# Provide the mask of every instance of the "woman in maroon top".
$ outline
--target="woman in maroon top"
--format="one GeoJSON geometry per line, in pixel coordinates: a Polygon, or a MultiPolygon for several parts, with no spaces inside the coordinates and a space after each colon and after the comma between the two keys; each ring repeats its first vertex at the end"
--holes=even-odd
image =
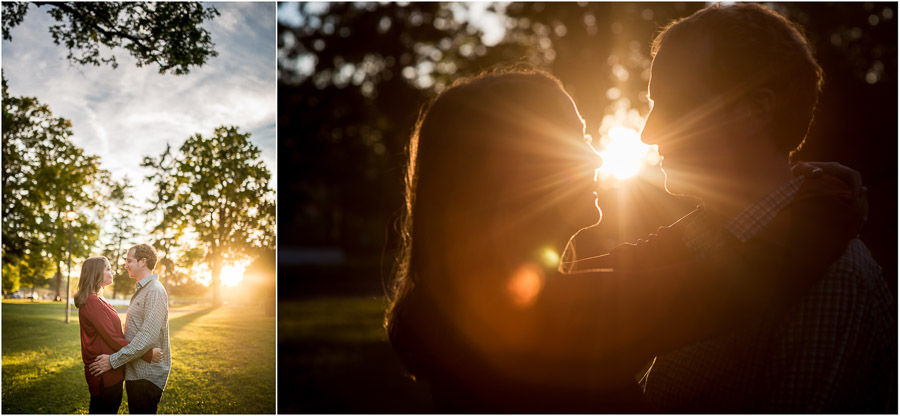
{"type": "MultiPolygon", "coordinates": [[[[102,256],[88,258],[83,264],[77,291],[74,298],[75,305],[79,310],[81,345],[86,378],[91,396],[89,413],[116,414],[121,402],[125,366],[113,369],[98,376],[91,375],[88,365],[100,354],[113,354],[129,343],[124,337],[120,318],[114,308],[100,296],[104,287],[112,283],[113,277],[108,259],[102,256]]],[[[162,356],[160,347],[147,351],[142,358],[148,362],[160,362],[162,356]]]]}

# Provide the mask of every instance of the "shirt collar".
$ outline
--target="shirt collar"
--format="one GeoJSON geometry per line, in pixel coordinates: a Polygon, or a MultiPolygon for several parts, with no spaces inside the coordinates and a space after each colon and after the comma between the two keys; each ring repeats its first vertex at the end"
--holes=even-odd
{"type": "Polygon", "coordinates": [[[783,208],[791,202],[806,177],[796,177],[782,185],[767,195],[748,206],[723,226],[729,232],[744,244],[767,226],[783,208]]]}
{"type": "Polygon", "coordinates": [[[801,176],[793,179],[783,184],[767,195],[748,206],[721,227],[717,226],[712,220],[702,204],[697,209],[698,213],[693,220],[686,224],[682,239],[688,249],[698,258],[705,258],[717,247],[722,244],[726,237],[725,233],[730,234],[742,243],[746,243],[766,227],[784,207],[790,203],[806,177],[801,176]]]}
{"type": "Polygon", "coordinates": [[[136,288],[142,288],[144,287],[152,281],[157,280],[158,280],[158,275],[156,274],[151,274],[136,282],[136,288]]]}

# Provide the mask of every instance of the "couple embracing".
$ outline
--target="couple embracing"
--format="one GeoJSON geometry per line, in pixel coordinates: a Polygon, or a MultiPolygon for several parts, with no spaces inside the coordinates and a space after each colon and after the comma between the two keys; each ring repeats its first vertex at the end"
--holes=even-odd
{"type": "Polygon", "coordinates": [[[593,174],[602,162],[591,146],[578,110],[557,79],[537,70],[498,71],[458,81],[425,106],[410,141],[405,206],[393,291],[385,322],[390,341],[412,375],[427,382],[438,411],[541,413],[605,412],[748,413],[896,413],[896,309],[877,264],[857,236],[868,208],[858,173],[835,163],[791,164],[790,157],[805,141],[822,83],[822,72],[802,31],[784,17],[758,4],[714,5],[667,26],[653,41],[649,97],[653,104],[640,137],[659,148],[668,193],[698,197],[703,203],[682,219],[635,243],[606,247],[592,234],[601,227],[593,174]]]}
{"type": "Polygon", "coordinates": [[[128,398],[129,412],[135,414],[155,414],[171,368],[171,351],[169,343],[168,312],[167,294],[157,275],[152,273],[157,261],[156,251],[151,245],[139,244],[128,249],[125,266],[130,277],[138,281],[128,308],[124,334],[119,316],[115,309],[101,297],[103,289],[114,281],[109,259],[102,256],[88,258],[83,264],[77,291],[75,295],[75,306],[79,308],[82,354],[86,378],[91,396],[89,410],[93,414],[116,414],[121,403],[124,383],[128,398]]]}

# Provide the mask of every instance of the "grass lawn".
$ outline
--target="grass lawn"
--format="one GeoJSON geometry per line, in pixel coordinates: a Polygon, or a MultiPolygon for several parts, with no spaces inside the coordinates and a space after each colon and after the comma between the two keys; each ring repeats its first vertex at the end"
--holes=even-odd
{"type": "Polygon", "coordinates": [[[393,352],[382,327],[382,320],[386,304],[382,298],[370,296],[338,296],[326,298],[278,302],[279,381],[278,410],[282,413],[424,413],[435,412],[426,387],[409,379],[398,357],[393,352]]]}
{"type": "MultiPolygon", "coordinates": [[[[226,306],[217,308],[182,306],[170,310],[169,319],[173,366],[159,406],[159,413],[231,413],[250,414],[275,412],[275,319],[265,315],[262,308],[226,306]]],[[[60,302],[45,302],[11,301],[3,300],[2,305],[2,413],[87,413],[90,398],[81,360],[77,309],[72,308],[71,324],[64,323],[64,305],[60,302]]],[[[127,397],[123,397],[120,412],[127,413],[127,397]]],[[[119,312],[124,323],[124,309],[119,312]]]]}

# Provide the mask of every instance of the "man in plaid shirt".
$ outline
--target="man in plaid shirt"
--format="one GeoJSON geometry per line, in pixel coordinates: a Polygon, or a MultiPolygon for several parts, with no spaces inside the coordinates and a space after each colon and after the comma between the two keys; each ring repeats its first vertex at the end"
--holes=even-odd
{"type": "MultiPolygon", "coordinates": [[[[803,253],[804,248],[767,240],[765,236],[791,229],[803,220],[780,219],[782,210],[808,195],[799,189],[817,184],[815,176],[793,177],[789,156],[802,146],[812,119],[823,75],[802,32],[789,20],[758,4],[727,5],[713,5],[666,27],[653,42],[652,76],[648,90],[652,108],[641,136],[644,142],[658,145],[669,193],[699,196],[705,203],[679,226],[679,239],[695,259],[714,258],[718,247],[727,244],[755,245],[788,254],[777,279],[804,281],[771,302],[766,312],[713,338],[658,356],[642,381],[646,399],[659,410],[670,412],[850,412],[855,413],[896,412],[896,310],[879,268],[862,242],[854,238],[824,271],[812,271],[790,264],[797,258],[820,255],[830,261],[829,253],[803,253]]],[[[818,228],[796,229],[796,233],[828,233],[820,224],[818,228]]]]}
{"type": "Polygon", "coordinates": [[[114,368],[125,366],[125,386],[128,399],[129,412],[137,414],[155,414],[171,368],[171,351],[169,343],[168,310],[167,294],[157,275],[151,273],[157,262],[156,250],[148,244],[139,244],[128,250],[125,267],[130,277],[137,280],[135,292],[130,302],[125,325],[125,338],[131,343],[112,355],[99,355],[91,366],[92,374],[97,375],[114,368]],[[162,361],[158,363],[147,363],[139,359],[144,352],[154,347],[162,349],[163,355],[162,361]]]}

